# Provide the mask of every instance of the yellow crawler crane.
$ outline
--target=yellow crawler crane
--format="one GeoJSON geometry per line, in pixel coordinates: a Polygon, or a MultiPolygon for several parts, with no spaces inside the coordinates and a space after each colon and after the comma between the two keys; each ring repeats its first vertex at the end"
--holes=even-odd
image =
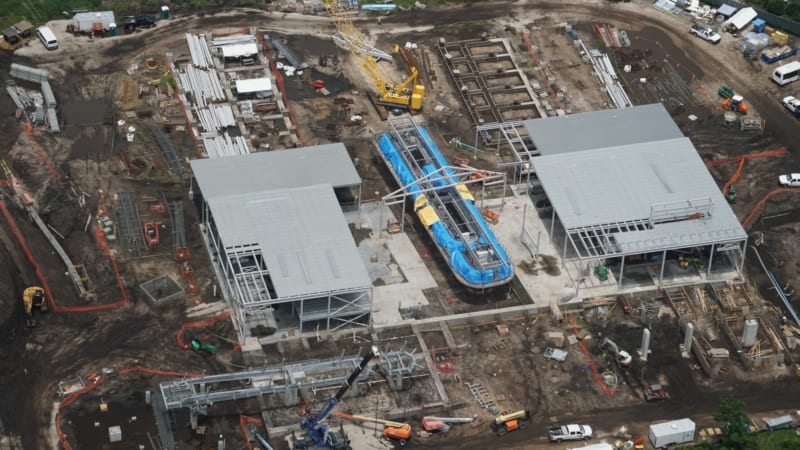
{"type": "Polygon", "coordinates": [[[375,85],[378,92],[377,103],[392,109],[401,109],[416,112],[422,111],[425,89],[423,85],[418,82],[418,71],[416,67],[409,67],[409,75],[402,83],[394,84],[378,65],[373,55],[370,54],[360,34],[351,21],[346,10],[341,6],[338,0],[322,0],[325,8],[335,24],[340,35],[347,44],[349,51],[359,62],[375,85]]]}

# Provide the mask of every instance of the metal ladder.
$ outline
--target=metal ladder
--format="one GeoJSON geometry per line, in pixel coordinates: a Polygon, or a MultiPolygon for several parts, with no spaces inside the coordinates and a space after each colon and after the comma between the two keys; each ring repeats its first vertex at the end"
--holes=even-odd
{"type": "Polygon", "coordinates": [[[482,408],[487,408],[491,406],[495,406],[495,399],[488,391],[488,390],[479,383],[466,383],[466,385],[478,403],[482,408]]]}

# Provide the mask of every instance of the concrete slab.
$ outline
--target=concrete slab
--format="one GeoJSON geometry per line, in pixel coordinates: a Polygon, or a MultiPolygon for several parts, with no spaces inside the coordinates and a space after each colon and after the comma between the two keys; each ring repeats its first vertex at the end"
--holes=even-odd
{"type": "MultiPolygon", "coordinates": [[[[415,306],[424,306],[428,305],[428,301],[420,290],[410,283],[396,284],[376,287],[373,291],[373,315],[372,319],[375,326],[384,326],[393,324],[397,324],[404,321],[400,313],[400,308],[407,308],[415,306]]],[[[415,319],[408,319],[407,322],[413,322],[415,319]]]]}
{"type": "Polygon", "coordinates": [[[388,235],[384,238],[387,246],[400,270],[411,285],[420,290],[438,288],[437,284],[418,252],[405,233],[397,233],[399,234],[388,235]]]}
{"type": "MultiPolygon", "coordinates": [[[[517,277],[534,302],[538,306],[546,306],[554,302],[558,303],[565,299],[573,298],[575,291],[574,284],[568,273],[559,270],[560,274],[552,275],[545,272],[540,264],[536,264],[534,270],[526,270],[522,266],[534,260],[531,250],[522,243],[522,233],[523,221],[527,230],[534,240],[538,242],[538,251],[540,255],[546,255],[556,258],[555,266],[561,267],[560,253],[552,244],[550,238],[550,230],[540,218],[529,196],[524,195],[485,200],[485,206],[494,210],[500,214],[499,223],[490,226],[501,244],[505,249],[512,261],[517,277]]],[[[477,206],[482,206],[480,200],[477,206]]]]}

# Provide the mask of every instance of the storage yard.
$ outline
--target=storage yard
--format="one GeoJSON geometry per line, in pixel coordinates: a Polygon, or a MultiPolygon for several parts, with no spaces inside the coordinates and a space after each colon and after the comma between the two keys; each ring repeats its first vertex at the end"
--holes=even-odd
{"type": "MultiPolygon", "coordinates": [[[[775,67],[796,59],[795,40],[744,11],[681,10],[672,3],[573,1],[522,6],[499,3],[435,6],[376,13],[328,0],[319,4],[273,4],[267,9],[194,14],[180,9],[116,20],[111,10],[48,22],[59,48],[48,52],[28,22],[6,29],[0,71],[7,93],[0,98],[0,129],[7,137],[2,156],[0,248],[7,262],[3,285],[0,449],[422,448],[575,448],[587,443],[610,448],[648,448],[723,440],[724,425],[711,418],[725,394],[744,400],[751,432],[796,426],[800,383],[800,318],[796,312],[798,187],[778,186],[778,176],[800,171],[796,118],[782,103],[800,84],[777,85],[769,79],[775,67]],[[692,22],[709,25],[723,36],[717,46],[689,33],[692,22]]],[[[393,5],[362,5],[383,12],[393,5]]]]}

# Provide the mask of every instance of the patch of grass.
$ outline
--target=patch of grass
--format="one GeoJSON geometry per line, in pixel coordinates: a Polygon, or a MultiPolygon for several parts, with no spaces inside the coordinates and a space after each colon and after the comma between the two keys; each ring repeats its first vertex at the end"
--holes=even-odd
{"type": "Polygon", "coordinates": [[[81,9],[100,8],[101,0],[0,0],[0,27],[4,28],[13,24],[21,20],[29,20],[35,25],[39,25],[53,18],[64,17],[61,13],[65,11],[69,13],[74,9],[81,9]]]}
{"type": "Polygon", "coordinates": [[[431,33],[442,35],[449,35],[453,36],[464,35],[476,35],[483,32],[489,32],[492,28],[491,22],[483,21],[472,21],[468,22],[464,22],[452,24],[435,26],[431,33]]]}

